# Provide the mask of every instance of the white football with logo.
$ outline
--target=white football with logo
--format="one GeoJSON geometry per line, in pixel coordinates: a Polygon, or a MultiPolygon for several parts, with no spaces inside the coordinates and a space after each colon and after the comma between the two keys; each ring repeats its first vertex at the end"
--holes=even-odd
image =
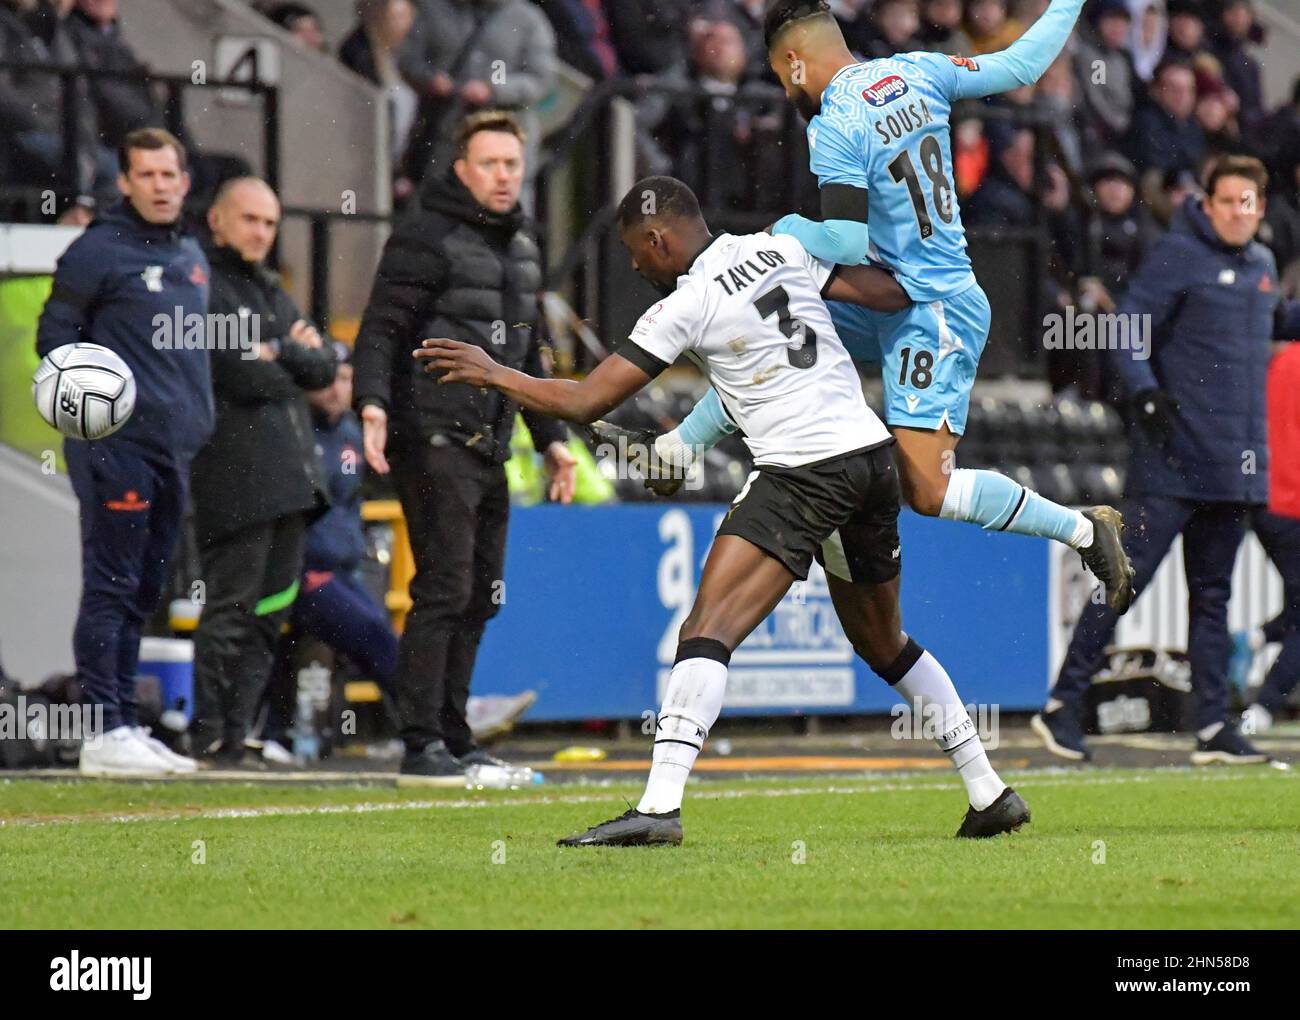
{"type": "Polygon", "coordinates": [[[32,393],[39,412],[45,421],[64,435],[72,438],[94,440],[109,436],[124,425],[133,411],[136,398],[136,384],[131,370],[117,353],[100,345],[82,342],[59,347],[44,357],[33,376],[32,393]]]}

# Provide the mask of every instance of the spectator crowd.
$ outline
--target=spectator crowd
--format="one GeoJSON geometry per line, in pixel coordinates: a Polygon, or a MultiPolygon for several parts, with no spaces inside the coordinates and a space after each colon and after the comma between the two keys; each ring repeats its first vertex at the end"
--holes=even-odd
{"type": "MultiPolygon", "coordinates": [[[[42,215],[85,224],[97,206],[107,209],[64,259],[40,328],[40,352],[129,320],[122,346],[149,362],[138,326],[148,309],[129,287],[168,244],[185,260],[192,306],[241,316],[253,310],[269,332],[259,357],[194,358],[186,374],[141,396],[132,429],[192,402],[174,394],[201,389],[211,413],[200,435],[158,426],[168,446],[156,451],[126,435],[93,456],[73,443],[68,459],[84,515],[112,538],[87,544],[86,584],[77,637],[78,669],[120,733],[97,767],[112,775],[116,760],[189,770],[141,734],[130,689],[141,628],[163,594],[163,571],[189,498],[208,596],[200,625],[194,751],[234,764],[244,761],[257,712],[269,708],[265,739],[277,743],[288,727],[287,694],[266,691],[282,626],[287,620],[365,663],[403,715],[404,776],[455,781],[468,765],[501,765],[478,746],[469,719],[469,686],[479,638],[496,609],[509,501],[506,472],[516,408],[414,378],[406,354],[422,337],[466,331],[536,376],[547,372],[538,340],[543,261],[527,224],[528,184],[545,160],[542,115],[564,65],[634,102],[638,171],[675,174],[696,189],[719,224],[745,215],[767,224],[789,209],[791,179],[811,180],[799,125],[767,65],[761,0],[357,0],[355,25],[337,47],[337,60],[383,90],[389,113],[393,200],[405,216],[391,235],[355,348],[365,460],[383,476],[391,414],[395,485],[411,529],[417,570],[410,618],[401,643],[356,578],[362,542],[355,471],[359,422],[348,413],[349,354],[303,320],[267,266],[281,217],[278,196],[237,158],[197,150],[180,114],[121,34],[118,0],[0,0],[0,187],[51,189],[61,201],[42,215]],[[181,204],[206,220],[205,248],[186,236],[181,204]],[[150,182],[164,175],[168,208],[150,220],[150,182]],[[49,74],[50,69],[128,71],[124,78],[49,74]],[[113,514],[151,510],[147,530],[113,514]],[[505,340],[492,336],[495,321],[513,322],[505,340]]],[[[1040,313],[1076,306],[1085,311],[1162,308],[1186,336],[1203,330],[1207,350],[1220,342],[1219,318],[1151,295],[1170,279],[1171,230],[1222,157],[1254,157],[1217,176],[1269,183],[1264,223],[1237,242],[1199,222],[1206,292],[1236,281],[1239,254],[1256,235],[1276,261],[1277,289],[1293,296],[1300,273],[1300,79],[1280,109],[1266,103],[1260,58],[1268,49],[1250,0],[1090,0],[1067,49],[1037,82],[956,110],[951,152],[966,225],[977,235],[1037,238],[1040,313]]],[[[1007,47],[1046,10],[1047,0],[834,0],[831,7],[853,51],[866,59],[920,48],[975,58],[1007,47]]],[[[1046,359],[1053,390],[1095,400],[1116,394],[1107,359],[1064,349],[1046,359]]],[[[572,499],[576,463],[555,423],[527,421],[557,498],[572,499]]],[[[333,59],[321,17],[303,3],[253,4],[303,47],[333,59]]],[[[1290,662],[1300,653],[1296,526],[1273,551],[1287,579],[1290,662]]],[[[1261,477],[1256,491],[1229,494],[1238,508],[1214,569],[1225,573],[1247,520],[1268,498],[1261,477]]],[[[1183,503],[1229,497],[1154,486],[1170,539],[1186,524],[1183,503]]],[[[1252,321],[1258,352],[1236,394],[1262,389],[1274,328],[1252,321]]],[[[1078,670],[1082,687],[1113,622],[1099,618],[1078,670]]],[[[1262,250],[1252,250],[1263,295],[1275,286],[1262,250]]],[[[1263,404],[1242,413],[1263,447],[1263,404]]],[[[1189,394],[1205,395],[1200,362],[1187,368],[1189,394]]],[[[1055,737],[1082,757],[1073,725],[1055,737]]],[[[1165,549],[1153,547],[1143,565],[1153,572],[1165,549]]]]}
{"type": "MultiPolygon", "coordinates": [[[[1067,304],[1105,311],[1116,308],[1126,279],[1217,155],[1257,155],[1270,170],[1270,196],[1261,239],[1275,254],[1286,291],[1294,285],[1300,253],[1300,78],[1289,101],[1274,110],[1265,102],[1261,63],[1270,51],[1249,0],[1090,0],[1066,51],[1039,82],[958,110],[952,153],[967,225],[977,231],[1045,230],[1048,267],[1039,313],[1067,304]]],[[[542,163],[538,110],[555,90],[560,65],[634,96],[638,113],[638,172],[675,174],[690,183],[712,210],[758,216],[788,212],[790,168],[806,163],[801,134],[767,64],[762,35],[763,0],[357,0],[355,24],[335,49],[342,64],[383,89],[389,108],[394,197],[399,208],[412,201],[421,180],[451,160],[451,125],[478,109],[512,109],[526,132],[529,175],[542,163]]],[[[21,65],[143,71],[146,63],[128,46],[118,25],[119,0],[0,0],[0,175],[7,185],[52,183],[76,222],[87,220],[91,199],[113,201],[114,150],[129,130],[169,125],[190,149],[196,182],[189,206],[208,202],[223,179],[248,172],[238,161],[199,152],[181,124],[165,125],[164,97],[145,80],[75,79],[78,159],[65,160],[59,80],[21,65]]],[[[1045,10],[1046,0],[836,0],[831,6],[852,49],[866,59],[919,48],[975,57],[1005,47],[1045,10]]],[[[252,5],[309,49],[330,55],[324,23],[309,4],[260,0],[252,5]]],[[[1107,394],[1099,360],[1060,353],[1047,362],[1053,387],[1095,398],[1107,394]]]]}

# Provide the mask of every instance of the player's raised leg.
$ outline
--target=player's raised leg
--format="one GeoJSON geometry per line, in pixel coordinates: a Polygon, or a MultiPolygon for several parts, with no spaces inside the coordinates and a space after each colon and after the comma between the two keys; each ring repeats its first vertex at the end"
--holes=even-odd
{"type": "Polygon", "coordinates": [[[1066,508],[996,471],[955,468],[955,449],[960,438],[942,424],[938,430],[893,427],[905,501],[913,510],[924,515],[978,524],[987,530],[1040,536],[1062,542],[1072,547],[1107,590],[1108,603],[1119,612],[1126,611],[1133,598],[1132,569],[1122,545],[1123,519],[1119,512],[1111,506],[1095,506],[1082,511],[1066,508]]]}
{"type": "Polygon", "coordinates": [[[786,566],[747,540],[734,535],[719,535],[708,554],[693,608],[680,629],[677,653],[657,722],[652,765],[645,792],[636,808],[581,833],[559,841],[559,846],[618,846],[678,844],[682,841],[680,810],[687,779],[701,748],[721,710],[731,652],[778,604],[797,577],[786,566]]]}
{"type": "Polygon", "coordinates": [[[886,420],[897,441],[896,452],[904,500],[916,513],[977,524],[986,529],[1049,538],[1071,546],[1106,587],[1109,605],[1118,612],[1126,611],[1133,598],[1132,567],[1122,548],[1122,517],[1113,507],[1099,506],[1081,512],[1058,504],[995,471],[956,468],[955,448],[965,429],[971,391],[990,322],[989,303],[977,283],[949,299],[915,304],[887,320],[881,333],[882,363],[886,420]]]}

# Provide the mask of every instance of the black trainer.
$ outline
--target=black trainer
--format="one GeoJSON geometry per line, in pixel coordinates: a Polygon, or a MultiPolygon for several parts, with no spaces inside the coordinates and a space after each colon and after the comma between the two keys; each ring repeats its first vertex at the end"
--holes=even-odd
{"type": "Polygon", "coordinates": [[[1228,764],[1264,764],[1270,761],[1269,756],[1255,748],[1233,725],[1226,724],[1208,741],[1198,740],[1196,749],[1191,756],[1191,762],[1195,765],[1228,764]]]}
{"type": "Polygon", "coordinates": [[[1034,715],[1030,723],[1031,728],[1043,741],[1048,750],[1059,757],[1073,761],[1090,761],[1092,756],[1084,738],[1083,730],[1076,717],[1070,709],[1062,707],[1055,710],[1034,715]]]}
{"type": "Polygon", "coordinates": [[[675,495],[685,481],[685,472],[660,459],[655,452],[655,444],[658,434],[652,430],[627,428],[602,420],[597,420],[582,428],[588,440],[598,447],[604,444],[612,445],[618,452],[619,457],[639,464],[645,474],[644,487],[658,496],[667,497],[675,495]]]}
{"type": "Polygon", "coordinates": [[[1018,830],[1030,821],[1030,812],[1026,803],[1012,788],[1007,787],[991,805],[979,812],[971,805],[956,835],[957,838],[988,838],[1018,830]]]}
{"type": "Polygon", "coordinates": [[[557,841],[557,846],[623,846],[678,845],[682,844],[683,834],[679,809],[662,814],[649,814],[632,809],[617,818],[609,820],[586,831],[557,841]]]}
{"type": "Polygon", "coordinates": [[[1134,597],[1132,581],[1135,572],[1122,544],[1124,525],[1122,515],[1111,506],[1096,506],[1082,512],[1084,517],[1093,522],[1094,538],[1092,544],[1078,551],[1082,561],[1105,586],[1108,605],[1119,614],[1124,614],[1132,604],[1134,597]]]}
{"type": "Polygon", "coordinates": [[[462,766],[466,768],[474,765],[495,767],[509,769],[513,767],[507,762],[494,756],[481,747],[477,747],[465,754],[458,756],[457,759],[462,766]]]}
{"type": "Polygon", "coordinates": [[[466,779],[465,768],[447,749],[444,742],[437,741],[416,752],[407,751],[401,762],[397,782],[397,786],[434,786],[463,787],[466,779]]]}
{"type": "Polygon", "coordinates": [[[216,770],[235,770],[266,771],[269,767],[262,759],[260,754],[240,744],[228,744],[222,740],[218,740],[196,752],[195,757],[200,763],[201,768],[216,770]]]}

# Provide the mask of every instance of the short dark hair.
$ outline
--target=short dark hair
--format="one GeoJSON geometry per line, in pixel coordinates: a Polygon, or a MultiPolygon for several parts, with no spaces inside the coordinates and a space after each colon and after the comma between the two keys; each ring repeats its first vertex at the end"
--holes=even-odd
{"type": "Polygon", "coordinates": [[[1209,172],[1206,183],[1206,195],[1213,196],[1219,179],[1228,176],[1236,176],[1248,179],[1256,185],[1259,197],[1263,197],[1268,187],[1269,174],[1262,161],[1254,157],[1242,155],[1226,155],[1216,160],[1209,172]]]}
{"type": "Polygon", "coordinates": [[[130,153],[134,150],[158,150],[168,147],[173,148],[177,155],[179,165],[182,171],[188,168],[187,154],[184,146],[178,138],[164,128],[146,127],[131,131],[122,140],[118,149],[119,168],[124,175],[130,171],[130,153]]]}
{"type": "Polygon", "coordinates": [[[642,179],[633,185],[621,201],[618,208],[618,221],[620,230],[626,230],[647,221],[664,219],[681,220],[693,220],[702,219],[702,213],[696,196],[689,186],[680,180],[669,176],[651,176],[642,179]]]}
{"type": "Polygon", "coordinates": [[[796,21],[816,16],[831,16],[830,8],[826,0],[770,0],[764,16],[764,40],[766,48],[770,50],[773,44],[786,27],[796,21]]]}
{"type": "Polygon", "coordinates": [[[1177,58],[1168,58],[1160,61],[1153,71],[1151,80],[1153,84],[1160,80],[1172,70],[1181,69],[1195,75],[1195,70],[1188,62],[1177,58]]]}
{"type": "Polygon", "coordinates": [[[295,22],[303,18],[311,18],[319,22],[320,18],[316,11],[304,4],[295,2],[286,2],[273,5],[267,10],[265,16],[270,20],[286,30],[291,30],[295,22]]]}
{"type": "Polygon", "coordinates": [[[468,152],[469,144],[473,136],[481,132],[488,131],[508,133],[516,137],[522,145],[526,142],[526,136],[516,117],[512,112],[504,110],[484,110],[469,114],[463,119],[457,128],[454,139],[457,158],[465,158],[468,152]]]}

